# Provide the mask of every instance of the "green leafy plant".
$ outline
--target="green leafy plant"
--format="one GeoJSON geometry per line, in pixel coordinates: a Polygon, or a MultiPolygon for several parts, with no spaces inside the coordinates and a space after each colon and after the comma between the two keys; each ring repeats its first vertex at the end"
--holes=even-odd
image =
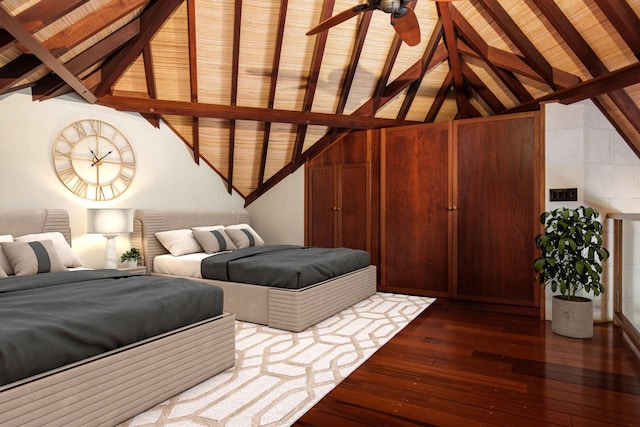
{"type": "Polygon", "coordinates": [[[540,217],[540,223],[544,225],[544,232],[535,237],[535,245],[541,252],[540,257],[535,260],[534,267],[537,274],[536,278],[543,284],[549,285],[554,293],[559,289],[561,294],[570,300],[582,289],[597,296],[604,292],[604,287],[601,281],[602,267],[601,263],[609,257],[609,251],[603,247],[602,230],[602,225],[596,218],[600,215],[594,208],[581,206],[575,209],[560,208],[545,212],[540,217]]]}
{"type": "Polygon", "coordinates": [[[121,255],[120,260],[121,262],[125,262],[130,260],[134,260],[139,261],[142,259],[141,251],[136,248],[131,248],[130,250],[126,251],[121,255]]]}

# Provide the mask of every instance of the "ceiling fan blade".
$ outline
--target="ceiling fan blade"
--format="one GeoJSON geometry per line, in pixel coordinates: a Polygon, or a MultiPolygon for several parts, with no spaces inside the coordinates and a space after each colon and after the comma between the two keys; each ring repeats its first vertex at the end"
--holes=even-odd
{"type": "Polygon", "coordinates": [[[421,39],[419,23],[414,11],[410,8],[406,8],[406,13],[400,17],[394,17],[392,13],[392,23],[399,37],[409,46],[414,46],[420,43],[420,37],[421,39]]]}
{"type": "Polygon", "coordinates": [[[307,32],[306,35],[313,35],[329,29],[330,28],[343,22],[355,16],[364,11],[371,10],[370,6],[367,4],[362,4],[349,9],[342,12],[329,18],[322,22],[318,25],[307,32]]]}

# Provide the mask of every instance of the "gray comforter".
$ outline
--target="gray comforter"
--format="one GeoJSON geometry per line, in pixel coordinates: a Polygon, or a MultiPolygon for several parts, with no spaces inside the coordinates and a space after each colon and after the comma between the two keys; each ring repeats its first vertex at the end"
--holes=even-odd
{"type": "Polygon", "coordinates": [[[222,288],[182,279],[137,275],[115,270],[82,270],[0,279],[0,386],[74,362],[221,314],[223,307],[222,288]]]}
{"type": "Polygon", "coordinates": [[[203,278],[292,289],[299,289],[366,267],[370,265],[370,257],[367,251],[344,248],[323,248],[288,245],[268,245],[270,246],[251,247],[213,255],[204,259],[201,264],[201,273],[203,278]]]}

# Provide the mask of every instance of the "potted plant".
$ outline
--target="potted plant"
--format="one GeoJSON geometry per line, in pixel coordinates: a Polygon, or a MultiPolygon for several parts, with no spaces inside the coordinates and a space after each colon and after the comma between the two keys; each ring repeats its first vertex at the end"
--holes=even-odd
{"type": "Polygon", "coordinates": [[[142,259],[141,251],[136,248],[131,248],[130,250],[126,251],[121,255],[120,260],[121,262],[126,263],[128,267],[136,267],[138,262],[142,259]]]}
{"type": "Polygon", "coordinates": [[[540,217],[540,223],[544,225],[544,232],[535,237],[535,245],[541,252],[540,257],[535,260],[534,265],[540,283],[549,286],[553,292],[560,291],[560,295],[555,295],[552,300],[552,330],[560,335],[576,338],[590,338],[593,334],[593,300],[576,294],[580,291],[598,296],[605,290],[601,280],[602,267],[601,263],[609,257],[609,251],[603,247],[602,224],[597,220],[599,213],[593,208],[581,206],[574,209],[564,207],[545,212],[540,217]]]}

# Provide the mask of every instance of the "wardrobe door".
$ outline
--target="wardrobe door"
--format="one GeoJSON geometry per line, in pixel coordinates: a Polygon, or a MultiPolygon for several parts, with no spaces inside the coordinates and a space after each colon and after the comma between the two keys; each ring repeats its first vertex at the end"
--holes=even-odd
{"type": "Polygon", "coordinates": [[[382,136],[381,165],[381,266],[381,290],[438,296],[449,296],[449,266],[451,261],[449,246],[449,210],[451,194],[449,187],[449,147],[450,123],[385,129],[382,136]]]}
{"type": "Polygon", "coordinates": [[[337,230],[335,224],[335,213],[338,205],[335,194],[336,192],[336,167],[333,165],[321,166],[309,167],[307,175],[307,182],[308,206],[307,219],[309,223],[307,228],[308,232],[308,240],[313,246],[322,247],[334,247],[334,243],[337,237],[337,230]]]}
{"type": "Polygon", "coordinates": [[[534,281],[533,264],[535,253],[534,238],[538,230],[537,221],[540,210],[540,189],[541,163],[538,114],[529,113],[495,118],[458,121],[454,123],[454,136],[457,141],[457,193],[456,226],[457,278],[455,285],[455,298],[522,305],[535,306],[539,305],[539,291],[534,281]]]}
{"type": "Polygon", "coordinates": [[[352,164],[338,165],[339,177],[337,188],[339,202],[336,217],[338,234],[339,238],[336,242],[336,246],[371,251],[370,233],[371,191],[371,172],[370,164],[363,163],[359,164],[352,164]]]}

